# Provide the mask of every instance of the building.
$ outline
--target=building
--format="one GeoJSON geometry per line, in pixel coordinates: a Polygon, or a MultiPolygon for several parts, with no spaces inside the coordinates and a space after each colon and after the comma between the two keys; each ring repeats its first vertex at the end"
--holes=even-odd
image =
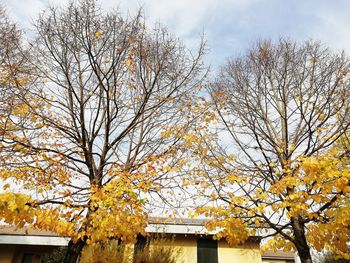
{"type": "MultiPolygon", "coordinates": [[[[294,262],[294,253],[281,252],[260,254],[260,237],[250,237],[247,242],[243,245],[235,247],[230,247],[225,240],[221,240],[217,241],[212,239],[213,232],[208,232],[203,225],[203,221],[186,219],[174,219],[166,221],[163,219],[152,219],[149,224],[146,230],[150,233],[162,233],[166,235],[174,236],[171,245],[181,249],[182,257],[182,262],[187,263],[280,263],[290,263],[294,262]]],[[[60,237],[53,233],[45,231],[22,229],[17,230],[13,227],[7,226],[0,226],[0,263],[40,263],[42,255],[50,252],[54,249],[61,246],[66,246],[70,238],[60,237]]]]}
{"type": "Polygon", "coordinates": [[[281,251],[273,252],[267,251],[269,252],[265,252],[262,256],[262,263],[295,263],[296,261],[296,256],[294,253],[281,251]]]}

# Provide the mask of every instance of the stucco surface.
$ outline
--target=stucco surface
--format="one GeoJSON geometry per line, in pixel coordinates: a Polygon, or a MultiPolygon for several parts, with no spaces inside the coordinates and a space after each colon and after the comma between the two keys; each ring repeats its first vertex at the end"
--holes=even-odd
{"type": "Polygon", "coordinates": [[[186,236],[180,235],[175,237],[173,241],[172,240],[170,244],[179,250],[182,254],[178,261],[180,263],[192,263],[197,262],[197,243],[196,239],[189,236],[186,236]]]}
{"type": "Polygon", "coordinates": [[[219,241],[218,246],[218,251],[219,263],[243,263],[241,262],[248,263],[261,263],[261,255],[258,243],[248,243],[242,246],[234,247],[230,247],[227,243],[226,241],[219,241]]]}
{"type": "MultiPolygon", "coordinates": [[[[218,263],[262,263],[261,259],[261,255],[258,242],[254,242],[248,243],[242,246],[236,247],[230,247],[226,241],[218,241],[218,263]]],[[[177,235],[171,243],[171,245],[180,249],[182,253],[182,257],[177,261],[180,263],[197,263],[197,236],[191,236],[177,235]]]]}

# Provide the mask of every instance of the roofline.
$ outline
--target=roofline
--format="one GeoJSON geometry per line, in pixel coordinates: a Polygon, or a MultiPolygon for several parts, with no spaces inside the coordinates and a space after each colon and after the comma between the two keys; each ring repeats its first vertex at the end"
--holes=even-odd
{"type": "Polygon", "coordinates": [[[66,237],[52,236],[48,236],[20,235],[0,235],[0,244],[15,245],[32,245],[53,246],[67,246],[70,240],[70,238],[66,237]]]}
{"type": "MultiPolygon", "coordinates": [[[[59,236],[54,233],[50,234],[36,233],[31,233],[27,234],[23,232],[12,232],[7,231],[6,233],[0,233],[0,244],[19,244],[36,245],[59,246],[63,246],[67,245],[70,239],[69,237],[63,237],[59,236]]],[[[218,233],[221,229],[217,229],[212,231],[207,230],[203,225],[196,224],[180,223],[182,224],[174,223],[170,222],[151,223],[146,227],[145,231],[149,233],[180,234],[187,235],[214,235],[218,233]]],[[[258,240],[262,237],[258,236],[253,236],[249,238],[258,240]]]]}
{"type": "Polygon", "coordinates": [[[262,259],[279,259],[294,260],[295,258],[294,254],[293,256],[276,256],[270,255],[272,256],[266,256],[262,255],[262,259]]]}

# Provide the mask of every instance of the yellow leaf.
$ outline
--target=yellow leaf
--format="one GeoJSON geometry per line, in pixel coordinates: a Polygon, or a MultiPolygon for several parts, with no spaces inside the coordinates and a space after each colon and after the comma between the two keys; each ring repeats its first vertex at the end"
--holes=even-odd
{"type": "Polygon", "coordinates": [[[132,65],[132,60],[131,59],[127,59],[125,62],[126,65],[128,66],[132,65]]]}
{"type": "Polygon", "coordinates": [[[98,39],[102,37],[103,33],[101,31],[97,31],[95,34],[96,38],[98,39]]]}

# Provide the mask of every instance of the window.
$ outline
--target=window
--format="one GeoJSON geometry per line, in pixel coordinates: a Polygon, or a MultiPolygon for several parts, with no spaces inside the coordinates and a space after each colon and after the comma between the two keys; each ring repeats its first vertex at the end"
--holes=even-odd
{"type": "Polygon", "coordinates": [[[32,263],[34,255],[32,254],[23,254],[22,260],[21,263],[32,263]]]}
{"type": "Polygon", "coordinates": [[[148,241],[147,238],[139,234],[137,237],[137,241],[135,245],[134,246],[134,251],[137,252],[143,250],[147,244],[148,241]]]}
{"type": "Polygon", "coordinates": [[[218,248],[217,241],[210,238],[205,239],[201,238],[202,239],[197,239],[197,262],[200,263],[218,263],[218,248]]]}
{"type": "Polygon", "coordinates": [[[134,244],[133,261],[134,263],[136,262],[137,254],[143,250],[146,246],[148,241],[147,238],[139,234],[137,237],[137,241],[135,245],[134,244]]]}

